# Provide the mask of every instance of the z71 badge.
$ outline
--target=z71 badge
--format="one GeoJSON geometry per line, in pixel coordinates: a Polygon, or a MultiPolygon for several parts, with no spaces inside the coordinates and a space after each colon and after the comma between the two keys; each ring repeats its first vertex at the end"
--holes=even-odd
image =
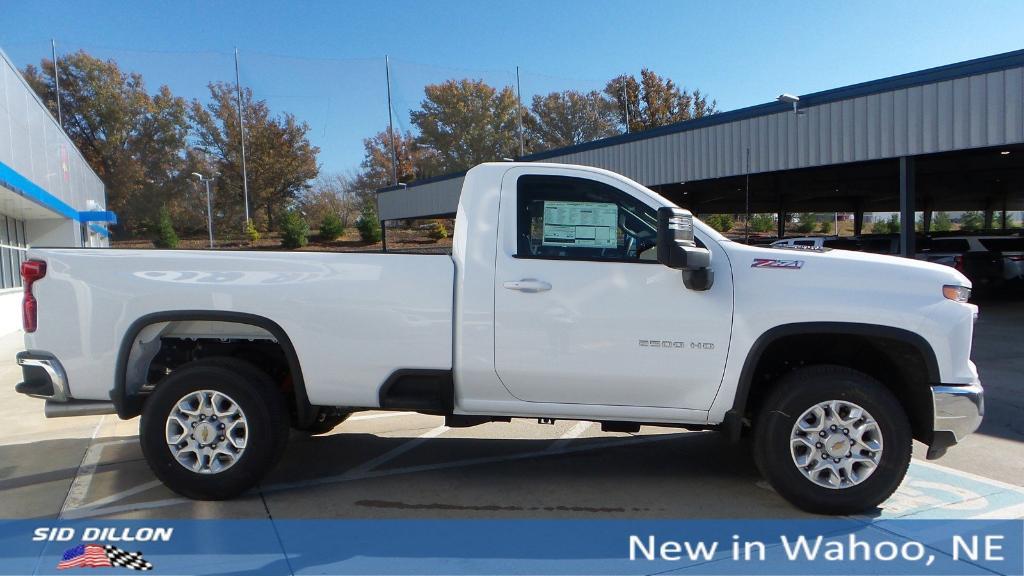
{"type": "Polygon", "coordinates": [[[755,258],[752,263],[751,268],[765,268],[788,269],[801,269],[804,263],[802,260],[786,260],[762,258],[755,258]]]}

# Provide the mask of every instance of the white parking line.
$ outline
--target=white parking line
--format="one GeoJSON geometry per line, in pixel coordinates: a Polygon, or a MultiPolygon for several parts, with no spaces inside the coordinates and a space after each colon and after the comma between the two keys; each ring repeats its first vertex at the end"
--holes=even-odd
{"type": "Polygon", "coordinates": [[[419,413],[413,412],[383,412],[381,413],[377,413],[353,416],[347,419],[348,422],[384,418],[415,415],[419,413]]]}
{"type": "Polygon", "coordinates": [[[370,471],[391,460],[415,448],[430,439],[440,436],[449,429],[446,425],[442,425],[428,431],[416,438],[406,441],[395,448],[354,468],[349,470],[345,475],[360,475],[370,471]]]}
{"type": "MultiPolygon", "coordinates": [[[[123,439],[95,444],[91,444],[85,453],[72,482],[65,500],[60,511],[59,518],[64,518],[66,513],[79,508],[83,506],[96,468],[100,461],[103,449],[108,446],[127,443],[136,441],[133,439],[123,439]]],[[[95,438],[102,422],[102,418],[93,433],[93,438],[95,438]]]]}

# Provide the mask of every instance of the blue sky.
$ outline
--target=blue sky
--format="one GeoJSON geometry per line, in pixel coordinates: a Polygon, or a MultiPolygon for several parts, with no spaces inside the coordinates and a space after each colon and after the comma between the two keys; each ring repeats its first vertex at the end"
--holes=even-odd
{"type": "Polygon", "coordinates": [[[54,1],[0,0],[0,46],[20,67],[49,56],[49,38],[56,38],[60,53],[82,49],[142,73],[151,90],[164,83],[181,96],[202,98],[209,80],[233,81],[233,48],[241,52],[241,81],[278,111],[287,110],[311,124],[311,139],[322,148],[321,163],[327,173],[355,168],[362,157],[361,139],[387,126],[383,56],[390,55],[397,127],[409,128],[408,111],[419,103],[424,83],[464,77],[481,78],[497,86],[515,82],[515,67],[520,65],[524,97],[553,90],[600,88],[609,77],[647,67],[688,87],[697,87],[714,97],[723,111],[769,101],[782,92],[802,94],[964,60],[1024,48],[1024,2],[716,2],[579,0],[575,1],[336,1],[278,2],[255,0],[240,2],[54,1]]]}

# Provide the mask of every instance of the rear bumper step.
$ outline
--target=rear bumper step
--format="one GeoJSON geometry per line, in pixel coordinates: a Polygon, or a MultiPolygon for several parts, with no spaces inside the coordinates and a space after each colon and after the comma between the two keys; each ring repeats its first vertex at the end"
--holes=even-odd
{"type": "Polygon", "coordinates": [[[113,414],[116,413],[115,408],[112,402],[106,401],[71,400],[64,402],[57,402],[53,400],[47,400],[45,403],[44,413],[47,418],[53,418],[79,416],[87,416],[113,414]]]}

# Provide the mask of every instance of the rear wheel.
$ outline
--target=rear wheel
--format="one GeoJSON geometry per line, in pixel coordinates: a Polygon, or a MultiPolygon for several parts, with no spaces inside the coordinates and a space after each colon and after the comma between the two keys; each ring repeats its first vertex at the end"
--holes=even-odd
{"type": "Polygon", "coordinates": [[[278,389],[267,375],[246,362],[230,358],[211,358],[193,362],[178,369],[162,381],[146,402],[140,426],[140,441],[145,458],[156,476],[173,491],[190,498],[208,500],[227,499],[240,494],[260,481],[283,453],[288,434],[288,418],[278,389]]]}
{"type": "Polygon", "coordinates": [[[825,514],[848,514],[872,509],[887,499],[901,483],[909,466],[912,444],[910,424],[900,403],[886,387],[866,374],[840,366],[814,366],[794,371],[781,378],[761,407],[755,426],[755,457],[758,467],[774,489],[795,505],[809,512],[825,514]]]}

